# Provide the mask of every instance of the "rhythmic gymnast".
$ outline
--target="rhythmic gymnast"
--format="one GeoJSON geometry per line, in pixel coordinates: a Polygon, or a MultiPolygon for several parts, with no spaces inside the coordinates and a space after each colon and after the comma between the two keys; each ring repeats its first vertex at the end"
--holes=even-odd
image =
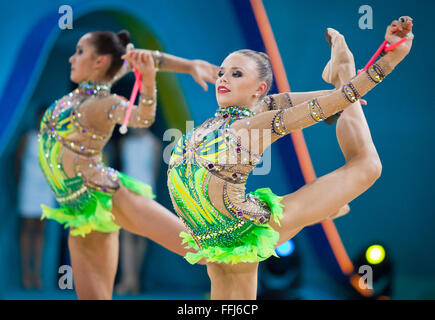
{"type": "Polygon", "coordinates": [[[371,187],[381,174],[381,162],[371,138],[369,128],[363,113],[359,99],[384,79],[408,54],[412,45],[412,18],[402,17],[387,27],[385,39],[392,44],[404,37],[406,41],[387,53],[362,73],[356,74],[353,56],[347,46],[343,36],[333,29],[327,29],[327,36],[330,40],[332,55],[323,75],[325,79],[334,84],[336,90],[301,93],[283,93],[266,96],[272,82],[272,70],[266,54],[248,50],[240,50],[229,55],[221,65],[216,83],[216,94],[219,107],[214,116],[181,138],[174,149],[168,169],[168,185],[175,210],[185,224],[188,231],[180,233],[186,246],[197,251],[187,253],[186,258],[192,264],[206,260],[208,274],[211,281],[211,299],[256,299],[258,263],[275,254],[274,249],[297,234],[303,227],[348,213],[347,204],[371,187]],[[259,161],[264,150],[273,142],[295,130],[303,129],[335,115],[343,110],[336,126],[337,139],[346,161],[345,165],[290,194],[280,197],[272,193],[270,189],[264,188],[245,194],[246,179],[259,161]]]}
{"type": "Polygon", "coordinates": [[[57,210],[42,205],[44,218],[51,218],[70,228],[68,241],[76,291],[79,299],[111,299],[118,262],[118,231],[120,227],[137,234],[148,237],[165,247],[181,255],[186,253],[177,236],[185,227],[176,216],[152,199],[153,195],[150,187],[124,174],[106,166],[102,160],[102,151],[112,134],[115,125],[123,122],[128,101],[110,92],[111,85],[134,67],[142,75],[140,104],[132,109],[128,126],[147,128],[154,122],[156,108],[156,98],[155,75],[157,70],[184,73],[188,73],[206,90],[207,82],[215,82],[218,68],[202,60],[187,60],[157,51],[133,50],[126,55],[126,48],[130,41],[129,33],[125,30],[117,34],[106,31],[97,31],[85,34],[77,44],[75,54],[68,59],[71,64],[71,80],[78,84],[78,88],[55,102],[46,110],[40,127],[39,150],[40,166],[60,206],[57,210]],[[166,232],[160,231],[163,224],[166,232]]]}

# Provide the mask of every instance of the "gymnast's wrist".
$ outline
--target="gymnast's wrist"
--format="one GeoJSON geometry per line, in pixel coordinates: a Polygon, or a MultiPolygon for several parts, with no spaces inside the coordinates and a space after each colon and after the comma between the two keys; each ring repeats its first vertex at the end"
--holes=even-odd
{"type": "Polygon", "coordinates": [[[156,86],[156,84],[155,77],[143,77],[142,79],[142,83],[141,88],[142,88],[141,92],[145,91],[143,90],[148,90],[151,92],[156,86]]]}
{"type": "Polygon", "coordinates": [[[388,74],[392,71],[393,71],[396,66],[405,58],[407,54],[403,52],[399,51],[396,51],[396,49],[391,51],[386,54],[380,59],[379,59],[378,63],[382,68],[386,74],[388,74]]]}
{"type": "Polygon", "coordinates": [[[148,90],[144,90],[141,94],[140,96],[139,103],[141,105],[154,105],[156,102],[157,93],[157,89],[155,88],[151,89],[150,87],[148,90]]]}
{"type": "Polygon", "coordinates": [[[154,83],[150,83],[142,82],[141,93],[141,95],[146,96],[154,96],[156,92],[156,90],[155,81],[154,83]]]}

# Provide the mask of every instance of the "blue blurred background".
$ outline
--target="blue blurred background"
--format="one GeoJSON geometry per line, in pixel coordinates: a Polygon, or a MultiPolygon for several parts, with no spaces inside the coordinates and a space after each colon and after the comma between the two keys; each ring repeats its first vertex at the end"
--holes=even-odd
{"type": "MultiPolygon", "coordinates": [[[[369,104],[364,108],[374,141],[383,163],[382,176],[371,189],[350,204],[351,213],[334,221],[350,259],[356,259],[369,243],[383,243],[392,264],[390,298],[395,299],[435,299],[434,210],[431,201],[435,191],[430,184],[435,178],[433,167],[435,128],[431,125],[430,78],[434,71],[434,38],[430,28],[435,2],[391,0],[379,1],[263,0],[278,45],[292,91],[312,91],[332,88],[321,79],[321,74],[330,54],[323,34],[328,26],[343,33],[355,57],[357,67],[362,68],[382,42],[386,26],[401,15],[414,17],[414,44],[411,54],[383,83],[365,97],[369,104]],[[367,4],[373,9],[373,29],[360,29],[358,22],[362,15],[357,9],[367,4]]],[[[1,0],[0,5],[0,37],[3,42],[0,56],[0,218],[0,299],[76,299],[74,290],[59,290],[59,266],[68,263],[68,254],[65,243],[65,229],[50,220],[46,223],[42,265],[43,290],[25,290],[21,286],[20,229],[18,186],[15,171],[19,164],[17,156],[18,145],[24,133],[35,125],[39,110],[75,88],[69,80],[69,58],[73,53],[77,41],[84,33],[94,30],[129,30],[137,47],[156,49],[188,59],[203,59],[218,65],[230,52],[243,48],[257,48],[261,40],[247,1],[156,0],[98,1],[21,1],[12,3],[1,0]],[[74,21],[72,30],[59,30],[59,6],[65,4],[72,6],[74,21]]],[[[115,298],[162,299],[204,299],[208,297],[209,283],[204,266],[191,266],[181,258],[150,242],[141,269],[141,294],[128,296],[115,295],[115,298]]],[[[213,85],[207,93],[187,75],[158,74],[159,108],[156,122],[150,130],[161,140],[166,129],[175,128],[185,131],[185,120],[194,120],[197,126],[214,113],[216,104],[213,85]]],[[[350,289],[341,283],[324,261],[332,258],[321,253],[325,237],[312,235],[322,233],[315,227],[305,228],[293,241],[298,255],[297,267],[298,281],[289,297],[297,299],[345,299],[354,297],[350,289]]],[[[251,177],[247,187],[270,186],[276,194],[288,194],[300,186],[301,176],[292,151],[287,159],[281,150],[293,148],[288,138],[272,148],[273,167],[268,175],[251,177]]],[[[303,131],[317,177],[340,167],[345,162],[337,145],[334,127],[320,124],[303,131]]],[[[172,210],[166,186],[166,164],[162,162],[156,189],[157,200],[172,210]]],[[[134,79],[130,76],[117,89],[128,95],[134,79]]],[[[267,272],[260,272],[260,294],[266,285],[267,272]]],[[[164,149],[171,141],[163,141],[164,149]]]]}

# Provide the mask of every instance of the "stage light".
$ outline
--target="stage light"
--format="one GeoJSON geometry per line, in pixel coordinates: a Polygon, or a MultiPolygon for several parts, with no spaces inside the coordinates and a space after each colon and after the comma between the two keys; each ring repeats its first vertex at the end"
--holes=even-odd
{"type": "Polygon", "coordinates": [[[289,239],[291,240],[289,240],[278,247],[275,250],[278,256],[282,257],[286,257],[290,255],[294,252],[294,248],[295,248],[293,240],[289,239]]]}
{"type": "Polygon", "coordinates": [[[375,242],[366,246],[354,260],[354,269],[355,275],[351,277],[350,281],[356,294],[355,298],[370,299],[376,299],[390,297],[392,293],[393,281],[393,263],[389,251],[384,245],[379,242],[375,242]],[[365,281],[363,282],[360,281],[360,276],[365,281]],[[370,291],[365,291],[361,289],[369,289],[370,291]]]}
{"type": "Polygon", "coordinates": [[[384,260],[385,256],[385,249],[380,245],[371,245],[366,251],[366,261],[373,265],[381,263],[384,260]]]}
{"type": "Polygon", "coordinates": [[[292,239],[275,248],[278,257],[273,256],[262,262],[260,264],[261,271],[259,273],[259,294],[258,299],[271,299],[275,300],[288,299],[298,299],[298,289],[300,285],[301,273],[301,261],[297,246],[297,242],[292,239]]]}

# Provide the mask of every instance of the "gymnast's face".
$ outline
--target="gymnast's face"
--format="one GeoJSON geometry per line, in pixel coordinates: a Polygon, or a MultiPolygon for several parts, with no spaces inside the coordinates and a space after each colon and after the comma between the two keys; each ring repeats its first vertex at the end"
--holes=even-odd
{"type": "Polygon", "coordinates": [[[236,53],[232,53],[224,60],[218,72],[218,78],[216,82],[216,94],[218,105],[221,107],[236,106],[242,106],[250,108],[257,102],[259,98],[265,91],[267,87],[266,83],[263,81],[259,81],[256,62],[251,58],[242,54],[236,53]]]}
{"type": "Polygon", "coordinates": [[[107,68],[107,64],[108,56],[100,56],[96,54],[95,48],[91,41],[91,34],[85,34],[79,41],[76,46],[76,50],[73,56],[72,55],[69,59],[71,66],[70,80],[76,83],[84,81],[103,81],[107,68]]]}

